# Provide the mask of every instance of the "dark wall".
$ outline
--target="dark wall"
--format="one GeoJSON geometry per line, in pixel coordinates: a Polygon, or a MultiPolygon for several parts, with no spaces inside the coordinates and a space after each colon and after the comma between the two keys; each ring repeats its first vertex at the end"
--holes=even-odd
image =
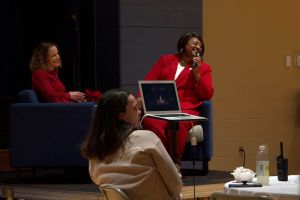
{"type": "Polygon", "coordinates": [[[146,74],[152,67],[162,54],[170,54],[177,53],[176,45],[179,38],[184,32],[191,31],[202,33],[202,0],[190,0],[186,1],[180,0],[153,0],[149,1],[133,0],[120,1],[120,61],[121,87],[129,89],[135,93],[138,87],[138,80],[143,79],[146,74]]]}
{"type": "Polygon", "coordinates": [[[31,77],[28,67],[33,49],[39,43],[45,41],[51,41],[57,43],[61,52],[63,67],[60,72],[60,76],[66,87],[70,90],[74,89],[76,84],[80,81],[79,75],[80,61],[79,57],[80,53],[80,34],[78,30],[79,23],[80,5],[79,0],[53,0],[45,1],[29,0],[25,1],[19,0],[6,1],[5,9],[2,6],[2,18],[5,32],[1,34],[4,46],[1,50],[0,59],[5,61],[1,67],[1,80],[0,95],[15,95],[18,90],[31,87],[31,77]]]}
{"type": "Polygon", "coordinates": [[[12,31],[12,27],[11,23],[12,23],[11,11],[12,6],[10,1],[9,0],[5,0],[1,2],[0,11],[0,22],[1,26],[0,37],[1,44],[0,53],[0,61],[1,59],[0,67],[0,76],[1,74],[0,83],[0,89],[1,95],[7,95],[10,93],[9,88],[15,87],[16,83],[11,81],[10,82],[11,74],[13,74],[15,69],[11,66],[16,60],[13,56],[14,42],[13,37],[14,39],[14,32],[12,31]]]}
{"type": "Polygon", "coordinates": [[[120,87],[120,51],[119,32],[120,28],[119,21],[119,0],[105,1],[99,1],[95,0],[95,70],[97,85],[102,91],[113,88],[117,88],[120,87]]]}

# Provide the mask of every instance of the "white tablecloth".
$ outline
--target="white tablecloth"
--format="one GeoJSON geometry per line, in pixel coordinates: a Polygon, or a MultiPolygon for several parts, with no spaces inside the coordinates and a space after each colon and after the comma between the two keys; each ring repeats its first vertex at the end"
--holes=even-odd
{"type": "MultiPolygon", "coordinates": [[[[267,195],[271,196],[274,200],[300,200],[300,175],[291,175],[289,176],[288,177],[288,181],[278,181],[278,180],[277,176],[270,176],[269,181],[270,185],[261,187],[233,187],[229,188],[229,184],[236,182],[234,181],[229,182],[224,185],[224,191],[227,193],[233,194],[252,195],[267,195]]],[[[253,180],[256,181],[256,178],[253,180]]]]}

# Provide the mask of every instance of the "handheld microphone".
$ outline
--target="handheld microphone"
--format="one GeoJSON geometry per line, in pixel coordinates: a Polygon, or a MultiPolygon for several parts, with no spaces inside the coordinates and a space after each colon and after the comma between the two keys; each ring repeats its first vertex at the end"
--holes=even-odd
{"type": "MultiPolygon", "coordinates": [[[[194,60],[193,59],[192,68],[195,68],[197,66],[197,62],[194,60]]],[[[198,57],[200,57],[200,52],[198,50],[196,53],[197,58],[198,57]]]]}

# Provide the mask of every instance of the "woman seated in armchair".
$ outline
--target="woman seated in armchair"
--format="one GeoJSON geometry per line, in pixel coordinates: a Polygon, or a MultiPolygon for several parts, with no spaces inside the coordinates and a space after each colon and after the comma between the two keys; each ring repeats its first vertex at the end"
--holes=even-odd
{"type": "MultiPolygon", "coordinates": [[[[144,80],[175,80],[182,111],[182,112],[194,115],[201,115],[199,108],[203,103],[204,100],[208,100],[212,98],[214,91],[211,66],[203,61],[204,49],[205,51],[203,38],[198,33],[192,32],[185,32],[179,39],[177,43],[177,53],[173,54],[162,55],[146,75],[144,80]]],[[[145,118],[142,125],[145,129],[153,131],[158,136],[169,151],[172,155],[172,136],[171,132],[165,130],[169,130],[169,121],[150,118],[145,118]]],[[[180,121],[177,136],[177,148],[178,158],[176,158],[175,162],[180,165],[180,160],[183,155],[188,134],[193,126],[193,123],[186,121],[180,121]]],[[[137,99],[140,109],[142,106],[140,93],[137,99]]]]}
{"type": "Polygon", "coordinates": [[[42,101],[47,102],[59,103],[74,102],[79,102],[92,101],[97,102],[101,96],[101,91],[94,91],[86,90],[86,93],[78,91],[67,91],[65,86],[59,78],[58,73],[59,69],[62,67],[61,58],[58,49],[57,44],[50,42],[44,42],[37,45],[33,52],[31,59],[30,65],[30,69],[32,73],[32,87],[37,93],[39,97],[42,101]]]}

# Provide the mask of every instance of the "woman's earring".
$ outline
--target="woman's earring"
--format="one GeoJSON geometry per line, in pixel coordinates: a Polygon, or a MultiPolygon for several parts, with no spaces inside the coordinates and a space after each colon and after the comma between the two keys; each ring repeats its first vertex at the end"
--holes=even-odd
{"type": "Polygon", "coordinates": [[[183,52],[183,49],[180,49],[180,53],[182,56],[183,52]]]}

